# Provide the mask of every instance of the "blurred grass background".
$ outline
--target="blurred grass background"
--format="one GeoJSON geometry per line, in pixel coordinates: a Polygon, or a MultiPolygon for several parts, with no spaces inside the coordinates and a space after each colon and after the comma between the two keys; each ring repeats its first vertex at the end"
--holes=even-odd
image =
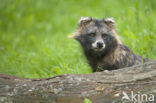
{"type": "Polygon", "coordinates": [[[91,71],[83,54],[80,46],[78,42],[74,40],[66,38],[71,33],[76,29],[78,20],[82,16],[89,16],[98,18],[109,17],[114,17],[116,21],[117,25],[117,31],[121,38],[123,42],[132,49],[135,53],[151,59],[156,59],[156,0],[91,0],[51,0],[0,0],[0,73],[11,74],[17,76],[31,78],[42,77],[46,77],[53,76],[66,73],[90,73],[91,71]]]}

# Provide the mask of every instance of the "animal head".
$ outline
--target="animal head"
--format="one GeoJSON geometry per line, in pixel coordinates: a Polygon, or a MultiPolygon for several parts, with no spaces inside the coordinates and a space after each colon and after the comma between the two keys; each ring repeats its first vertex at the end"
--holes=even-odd
{"type": "Polygon", "coordinates": [[[96,51],[103,51],[108,49],[116,45],[121,44],[121,42],[116,33],[115,28],[115,22],[113,18],[96,19],[93,19],[89,17],[81,17],[79,21],[77,30],[76,31],[73,35],[70,36],[70,38],[73,38],[79,41],[84,49],[96,51]]]}

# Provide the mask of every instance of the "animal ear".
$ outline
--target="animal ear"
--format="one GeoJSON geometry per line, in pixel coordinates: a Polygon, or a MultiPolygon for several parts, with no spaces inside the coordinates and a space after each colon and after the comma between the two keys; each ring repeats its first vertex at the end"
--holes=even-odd
{"type": "Polygon", "coordinates": [[[83,26],[87,24],[92,21],[92,18],[90,17],[81,17],[79,21],[79,25],[78,23],[79,26],[83,26]]]}
{"type": "Polygon", "coordinates": [[[115,27],[115,20],[112,18],[105,18],[104,21],[106,24],[108,26],[112,29],[116,28],[115,27]]]}
{"type": "MultiPolygon", "coordinates": [[[[90,17],[81,17],[78,23],[78,26],[81,27],[85,26],[87,24],[92,21],[92,18],[90,17]]],[[[78,39],[79,35],[79,31],[76,31],[76,32],[69,36],[68,35],[69,38],[78,39]]]]}

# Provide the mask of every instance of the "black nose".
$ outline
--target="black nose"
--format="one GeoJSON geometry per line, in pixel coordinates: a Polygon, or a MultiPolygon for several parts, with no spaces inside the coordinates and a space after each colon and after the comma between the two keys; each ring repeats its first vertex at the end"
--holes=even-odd
{"type": "Polygon", "coordinates": [[[101,49],[103,46],[103,42],[97,42],[97,48],[101,49]]]}

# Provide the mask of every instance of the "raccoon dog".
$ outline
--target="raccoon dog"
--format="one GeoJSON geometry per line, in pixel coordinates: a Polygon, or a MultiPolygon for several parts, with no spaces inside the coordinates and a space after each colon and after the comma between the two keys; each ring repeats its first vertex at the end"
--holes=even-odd
{"type": "Polygon", "coordinates": [[[83,49],[85,55],[91,67],[93,72],[107,70],[113,70],[131,66],[143,63],[149,60],[133,53],[127,46],[122,43],[116,32],[115,27],[115,22],[113,18],[95,19],[93,19],[89,17],[81,17],[80,21],[79,19],[78,27],[75,33],[72,35],[70,37],[75,39],[80,42],[81,45],[83,49]]]}

